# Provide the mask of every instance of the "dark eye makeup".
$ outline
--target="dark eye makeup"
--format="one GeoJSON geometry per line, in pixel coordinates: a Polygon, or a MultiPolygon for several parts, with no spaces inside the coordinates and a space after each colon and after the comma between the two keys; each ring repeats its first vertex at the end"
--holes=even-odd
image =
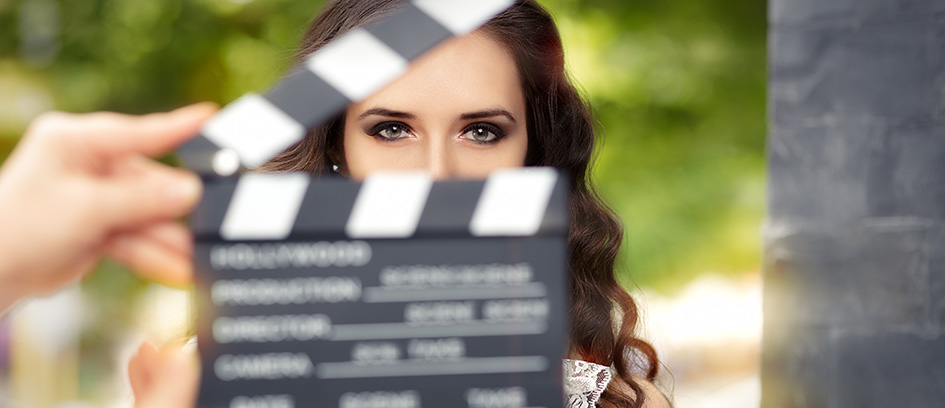
{"type": "MultiPolygon", "coordinates": [[[[483,122],[477,122],[466,126],[458,138],[480,145],[490,145],[498,142],[506,136],[506,132],[500,127],[491,123],[483,122]]],[[[384,121],[373,126],[366,130],[367,134],[381,141],[388,142],[393,142],[411,137],[413,130],[405,123],[398,121],[384,121]]]]}
{"type": "Polygon", "coordinates": [[[390,142],[395,141],[409,137],[412,130],[405,123],[397,121],[385,121],[370,128],[367,132],[367,134],[377,139],[390,142]]]}
{"type": "Polygon", "coordinates": [[[482,122],[477,122],[466,127],[461,134],[461,138],[477,144],[487,145],[496,143],[505,137],[506,133],[499,127],[490,123],[482,122]]]}

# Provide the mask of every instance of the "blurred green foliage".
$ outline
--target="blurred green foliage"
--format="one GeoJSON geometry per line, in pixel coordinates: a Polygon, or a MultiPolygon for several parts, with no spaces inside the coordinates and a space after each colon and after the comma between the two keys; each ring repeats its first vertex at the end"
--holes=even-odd
{"type": "MultiPolygon", "coordinates": [[[[565,43],[571,73],[596,107],[607,140],[595,170],[603,195],[622,217],[627,227],[623,271],[626,281],[667,290],[705,271],[733,274],[757,271],[760,256],[759,229],[764,203],[764,178],[766,7],[764,0],[543,0],[557,18],[565,43]]],[[[273,0],[0,0],[0,160],[8,153],[32,116],[51,108],[77,112],[104,110],[137,113],[165,110],[203,99],[226,103],[248,91],[261,91],[277,81],[293,60],[294,49],[304,28],[323,1],[273,0]]]]}
{"type": "Polygon", "coordinates": [[[596,107],[606,140],[595,172],[603,194],[623,219],[626,227],[623,262],[625,280],[667,291],[701,273],[743,274],[760,270],[760,228],[765,202],[764,138],[766,133],[766,2],[762,0],[676,1],[638,0],[546,0],[556,17],[562,32],[571,72],[596,107]]]}

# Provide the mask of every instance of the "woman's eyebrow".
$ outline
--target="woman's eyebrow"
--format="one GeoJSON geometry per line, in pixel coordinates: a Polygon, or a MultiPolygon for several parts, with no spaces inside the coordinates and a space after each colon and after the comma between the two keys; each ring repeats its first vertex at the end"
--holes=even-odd
{"type": "Polygon", "coordinates": [[[515,118],[509,111],[502,109],[492,109],[480,111],[461,114],[460,119],[463,120],[471,120],[480,119],[498,116],[505,116],[514,123],[516,122],[515,118]]]}
{"type": "Polygon", "coordinates": [[[358,116],[358,121],[368,116],[375,115],[397,118],[406,119],[414,119],[417,117],[410,113],[392,110],[384,108],[371,108],[364,112],[358,116]]]}

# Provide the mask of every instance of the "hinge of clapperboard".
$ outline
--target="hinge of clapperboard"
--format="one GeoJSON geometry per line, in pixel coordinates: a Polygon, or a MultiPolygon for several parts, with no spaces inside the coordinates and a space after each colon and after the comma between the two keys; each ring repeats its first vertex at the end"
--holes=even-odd
{"type": "MultiPolygon", "coordinates": [[[[407,5],[375,25],[355,29],[336,39],[308,57],[302,66],[264,94],[249,93],[232,102],[204,124],[199,135],[179,149],[177,153],[184,165],[202,176],[208,188],[198,213],[226,214],[222,219],[216,217],[192,226],[196,235],[204,232],[219,236],[225,240],[279,240],[288,238],[311,180],[307,175],[287,173],[283,174],[241,173],[263,164],[299,141],[313,128],[327,121],[351,103],[362,100],[403,74],[411,61],[450,37],[469,33],[509,7],[516,0],[411,0],[407,5]],[[236,189],[224,188],[233,197],[223,200],[214,198],[214,185],[231,184],[236,177],[236,189]]],[[[538,233],[548,206],[562,191],[558,173],[552,169],[534,168],[527,170],[494,171],[487,180],[469,225],[469,232],[475,236],[526,236],[538,233]]],[[[413,235],[433,182],[426,174],[381,174],[367,178],[362,185],[345,229],[350,238],[401,238],[413,235]],[[399,208],[399,217],[389,217],[389,208],[399,208]],[[415,208],[414,216],[406,215],[408,208],[415,208]]],[[[563,215],[553,216],[558,222],[566,222],[563,215]]]]}

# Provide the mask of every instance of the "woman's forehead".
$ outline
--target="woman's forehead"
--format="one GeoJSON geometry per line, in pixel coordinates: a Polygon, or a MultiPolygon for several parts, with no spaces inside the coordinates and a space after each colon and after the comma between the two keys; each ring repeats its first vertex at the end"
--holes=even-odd
{"type": "Polygon", "coordinates": [[[403,76],[355,106],[363,110],[378,106],[403,111],[436,109],[461,111],[500,107],[512,111],[524,110],[524,98],[520,83],[518,70],[514,59],[504,46],[493,40],[489,35],[477,31],[471,34],[448,41],[414,62],[403,76]]]}

